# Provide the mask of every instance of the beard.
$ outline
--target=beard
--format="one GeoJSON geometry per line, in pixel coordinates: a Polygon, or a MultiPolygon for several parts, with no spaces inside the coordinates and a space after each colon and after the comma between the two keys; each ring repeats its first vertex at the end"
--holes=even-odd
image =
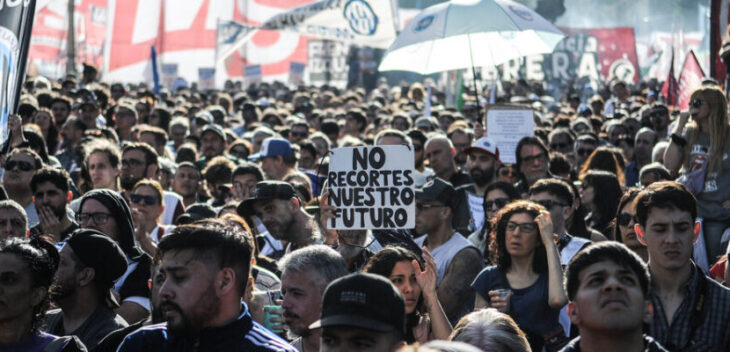
{"type": "Polygon", "coordinates": [[[61,300],[67,297],[73,296],[77,291],[75,283],[70,280],[65,280],[61,282],[59,280],[55,285],[51,287],[50,294],[50,299],[57,304],[61,300]]]}
{"type": "Polygon", "coordinates": [[[136,178],[129,176],[123,176],[121,177],[120,178],[120,183],[123,189],[128,190],[126,191],[131,191],[135,184],[144,178],[140,177],[141,178],[136,178]]]}
{"type": "Polygon", "coordinates": [[[186,312],[179,306],[176,303],[165,300],[162,301],[159,308],[162,312],[162,316],[167,322],[167,328],[173,334],[184,336],[197,336],[203,328],[205,323],[216,316],[220,311],[220,299],[216,296],[212,281],[206,290],[192,306],[191,310],[186,312]],[[173,310],[177,313],[178,317],[168,317],[164,310],[173,310]]]}
{"type": "Polygon", "coordinates": [[[495,167],[491,167],[487,169],[483,169],[475,168],[470,170],[469,173],[473,180],[478,186],[482,187],[490,183],[494,177],[495,171],[495,167]]]}
{"type": "Polygon", "coordinates": [[[289,214],[287,219],[283,219],[279,221],[271,221],[264,224],[266,228],[273,237],[278,240],[283,240],[290,241],[289,234],[292,227],[294,223],[294,218],[289,214]]]}

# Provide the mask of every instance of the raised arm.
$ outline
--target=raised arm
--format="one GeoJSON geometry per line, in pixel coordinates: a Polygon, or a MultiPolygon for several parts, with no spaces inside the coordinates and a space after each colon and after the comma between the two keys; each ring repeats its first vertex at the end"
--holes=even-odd
{"type": "Polygon", "coordinates": [[[548,264],[549,287],[548,294],[548,302],[551,308],[556,309],[560,309],[568,303],[568,299],[563,287],[563,274],[558,250],[553,239],[553,226],[551,221],[550,214],[546,211],[544,211],[535,218],[539,228],[541,240],[545,246],[548,264]]]}
{"type": "Polygon", "coordinates": [[[411,263],[416,274],[416,280],[421,289],[422,294],[430,317],[431,327],[431,335],[434,339],[447,340],[452,331],[452,327],[437,296],[436,283],[436,265],[430,253],[423,246],[423,256],[425,260],[425,267],[423,271],[415,260],[411,263]]]}
{"type": "Polygon", "coordinates": [[[469,285],[475,278],[481,270],[482,258],[478,250],[474,247],[468,247],[463,249],[455,255],[448,268],[446,273],[439,286],[437,291],[439,300],[449,320],[455,318],[459,313],[460,308],[464,303],[471,300],[472,289],[469,285]]]}
{"type": "MultiPolygon", "coordinates": [[[[684,145],[675,140],[675,138],[670,138],[670,143],[666,149],[664,155],[664,164],[674,176],[677,174],[682,165],[684,150],[684,148],[689,147],[685,145],[688,141],[684,140],[684,145]]],[[[674,129],[670,131],[670,135],[681,135],[689,119],[689,115],[688,111],[681,112],[674,129]]]]}

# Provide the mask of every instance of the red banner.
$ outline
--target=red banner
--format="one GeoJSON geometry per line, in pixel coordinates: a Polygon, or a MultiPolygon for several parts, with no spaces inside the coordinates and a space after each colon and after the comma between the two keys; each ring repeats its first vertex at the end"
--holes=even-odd
{"type": "Polygon", "coordinates": [[[704,73],[693,51],[690,51],[687,55],[680,73],[678,84],[679,88],[679,106],[681,110],[685,110],[689,108],[690,97],[693,91],[701,86],[704,73]]]}
{"type": "MultiPolygon", "coordinates": [[[[561,28],[568,37],[563,40],[565,49],[576,52],[592,52],[596,53],[601,75],[604,80],[609,80],[615,77],[636,83],[640,78],[634,31],[632,27],[606,28],[561,28]]],[[[556,51],[561,47],[560,43],[556,51]]]]}
{"type": "Polygon", "coordinates": [[[665,97],[667,105],[672,106],[676,106],[678,101],[678,83],[675,77],[674,72],[674,50],[672,49],[670,68],[669,72],[666,78],[662,87],[662,95],[665,97]]]}

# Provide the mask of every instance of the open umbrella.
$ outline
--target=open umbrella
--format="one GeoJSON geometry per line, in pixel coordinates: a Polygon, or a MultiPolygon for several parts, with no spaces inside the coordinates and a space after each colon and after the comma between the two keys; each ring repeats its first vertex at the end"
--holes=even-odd
{"type": "Polygon", "coordinates": [[[386,52],[379,67],[379,71],[392,71],[397,70],[428,74],[444,71],[502,64],[512,59],[535,54],[552,52],[554,47],[565,36],[562,32],[538,14],[523,5],[507,0],[454,0],[426,8],[410,21],[386,52]]]}

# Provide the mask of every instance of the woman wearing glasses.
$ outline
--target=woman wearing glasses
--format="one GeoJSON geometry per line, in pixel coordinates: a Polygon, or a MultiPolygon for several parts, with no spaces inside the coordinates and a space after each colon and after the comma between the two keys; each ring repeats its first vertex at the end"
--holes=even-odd
{"type": "Polygon", "coordinates": [[[476,292],[475,308],[493,307],[512,316],[522,330],[526,333],[532,350],[540,351],[544,345],[544,336],[563,333],[558,320],[560,310],[568,301],[562,285],[562,272],[558,250],[554,241],[553,228],[549,214],[545,208],[533,202],[521,200],[509,204],[500,210],[493,221],[493,234],[490,244],[490,253],[492,262],[497,264],[486,268],[480,273],[472,284],[476,292]]]}
{"type": "Polygon", "coordinates": [[[175,226],[162,226],[160,220],[165,208],[162,199],[164,199],[163,191],[160,185],[156,180],[144,179],[134,185],[132,192],[129,197],[131,204],[132,215],[134,220],[136,233],[136,238],[142,249],[153,258],[156,251],[156,245],[162,237],[170,232],[175,226]]]}
{"type": "Polygon", "coordinates": [[[698,217],[703,219],[703,230],[709,263],[715,262],[725,247],[720,244],[724,230],[730,226],[730,160],[727,156],[729,152],[730,127],[728,121],[727,101],[721,89],[710,87],[703,87],[694,91],[691,96],[689,111],[681,112],[670,134],[670,143],[664,154],[664,164],[673,174],[688,175],[688,185],[698,185],[691,188],[698,201],[698,217]]]}
{"type": "Polygon", "coordinates": [[[489,235],[491,231],[491,222],[499,210],[512,201],[518,199],[519,195],[513,185],[507,182],[498,181],[489,185],[485,190],[483,201],[484,219],[484,224],[482,228],[471,234],[468,238],[480,251],[483,255],[485,259],[489,256],[487,251],[489,242],[489,235]]]}
{"type": "Polygon", "coordinates": [[[82,228],[90,228],[100,231],[116,242],[124,252],[127,259],[128,267],[127,272],[115,284],[113,288],[118,295],[119,307],[113,310],[131,324],[138,322],[146,318],[150,311],[150,290],[147,282],[151,276],[150,268],[151,264],[151,257],[143,252],[135,243],[135,228],[131,211],[124,198],[117,192],[107,189],[96,189],[86,193],[81,199],[79,209],[76,215],[76,220],[82,228]]]}

